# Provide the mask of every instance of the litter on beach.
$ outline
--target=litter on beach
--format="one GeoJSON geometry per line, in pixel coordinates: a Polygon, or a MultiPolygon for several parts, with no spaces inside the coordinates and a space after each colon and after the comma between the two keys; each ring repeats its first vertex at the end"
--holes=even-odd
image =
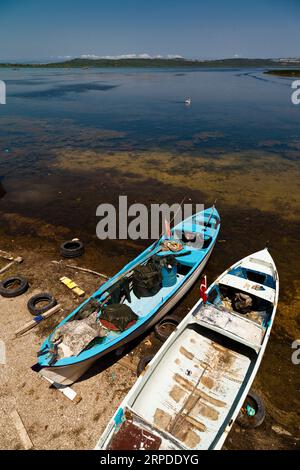
{"type": "Polygon", "coordinates": [[[5,344],[3,340],[0,340],[0,364],[5,365],[6,363],[6,348],[5,344]]]}
{"type": "Polygon", "coordinates": [[[64,276],[65,277],[60,278],[60,281],[67,287],[74,292],[77,296],[81,297],[85,295],[85,291],[80,288],[79,287],[76,283],[69,278],[64,276]]]}
{"type": "Polygon", "coordinates": [[[17,410],[13,410],[15,411],[12,411],[11,416],[13,422],[18,432],[20,439],[21,440],[25,450],[29,450],[33,448],[33,445],[21,418],[17,410]]]}

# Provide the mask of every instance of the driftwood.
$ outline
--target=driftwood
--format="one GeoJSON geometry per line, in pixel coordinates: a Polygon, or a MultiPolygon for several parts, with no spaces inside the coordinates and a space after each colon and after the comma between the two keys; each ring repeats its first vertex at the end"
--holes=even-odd
{"type": "Polygon", "coordinates": [[[8,264],[1,269],[0,270],[0,274],[4,273],[5,272],[16,263],[21,263],[23,262],[23,258],[21,257],[14,258],[7,253],[0,250],[0,257],[2,258],[10,261],[8,264]]]}
{"type": "Polygon", "coordinates": [[[100,273],[97,272],[86,268],[82,268],[77,266],[70,265],[66,265],[66,267],[89,273],[96,275],[100,277],[102,277],[108,280],[110,279],[109,277],[104,274],[100,273]]]}
{"type": "Polygon", "coordinates": [[[0,270],[0,274],[4,273],[6,271],[15,264],[15,261],[12,261],[6,265],[1,269],[0,270]]]}
{"type": "Polygon", "coordinates": [[[15,332],[15,337],[19,336],[31,329],[33,328],[39,323],[43,320],[47,319],[48,318],[52,315],[54,314],[61,309],[61,305],[57,304],[56,306],[44,313],[32,320],[28,322],[20,328],[15,332]]]}
{"type": "MultiPolygon", "coordinates": [[[[74,265],[70,265],[66,264],[65,267],[81,271],[89,273],[97,276],[102,277],[108,280],[111,278],[106,275],[86,268],[84,268],[74,265]]],[[[61,262],[56,261],[52,261],[53,264],[60,264],[61,262]]]]}
{"type": "Polygon", "coordinates": [[[12,255],[10,253],[0,250],[0,257],[4,259],[12,261],[14,259],[12,255]]]}
{"type": "Polygon", "coordinates": [[[18,432],[20,438],[25,449],[26,450],[30,450],[33,446],[33,445],[30,439],[23,423],[19,414],[17,410],[15,410],[11,413],[11,417],[13,421],[18,432]]]}

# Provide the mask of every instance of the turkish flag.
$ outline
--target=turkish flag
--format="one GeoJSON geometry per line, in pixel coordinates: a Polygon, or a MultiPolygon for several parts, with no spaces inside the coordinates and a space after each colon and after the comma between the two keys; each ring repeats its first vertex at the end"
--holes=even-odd
{"type": "Polygon", "coordinates": [[[200,296],[202,299],[205,304],[207,301],[207,292],[206,294],[207,286],[207,277],[205,274],[201,281],[200,288],[200,296]]]}

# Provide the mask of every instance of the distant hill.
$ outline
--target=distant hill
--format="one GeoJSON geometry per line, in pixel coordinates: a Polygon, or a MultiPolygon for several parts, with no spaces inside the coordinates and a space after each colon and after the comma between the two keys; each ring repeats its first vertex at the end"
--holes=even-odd
{"type": "Polygon", "coordinates": [[[38,68],[67,68],[114,67],[223,67],[238,67],[292,67],[299,66],[300,60],[284,59],[255,59],[237,58],[231,59],[209,60],[202,61],[198,60],[191,60],[180,58],[169,59],[165,58],[160,58],[146,59],[141,58],[119,59],[90,59],[77,58],[67,61],[42,64],[10,63],[0,63],[0,67],[6,67],[19,68],[23,67],[38,68]]]}

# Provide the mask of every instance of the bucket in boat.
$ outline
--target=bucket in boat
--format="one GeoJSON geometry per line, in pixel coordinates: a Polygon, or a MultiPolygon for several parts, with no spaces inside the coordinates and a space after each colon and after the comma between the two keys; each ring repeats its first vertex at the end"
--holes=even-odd
{"type": "Polygon", "coordinates": [[[161,269],[162,279],[162,287],[170,287],[176,284],[177,278],[177,264],[171,265],[166,263],[161,269]]]}

